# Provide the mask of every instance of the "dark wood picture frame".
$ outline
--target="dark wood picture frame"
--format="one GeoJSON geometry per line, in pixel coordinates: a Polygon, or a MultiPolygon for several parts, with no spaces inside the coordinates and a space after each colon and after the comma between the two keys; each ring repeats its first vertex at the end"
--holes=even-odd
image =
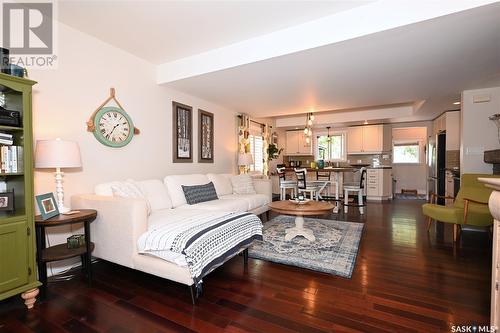
{"type": "Polygon", "coordinates": [[[214,163],[214,114],[203,110],[198,108],[198,134],[199,132],[198,141],[198,163],[214,163]]]}
{"type": "Polygon", "coordinates": [[[173,125],[173,163],[192,163],[193,159],[192,126],[192,107],[173,101],[172,103],[173,125]]]}

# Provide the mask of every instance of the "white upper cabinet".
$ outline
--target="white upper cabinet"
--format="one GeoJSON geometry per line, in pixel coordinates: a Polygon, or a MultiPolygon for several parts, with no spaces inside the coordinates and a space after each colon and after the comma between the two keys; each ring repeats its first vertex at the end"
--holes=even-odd
{"type": "Polygon", "coordinates": [[[454,111],[452,112],[446,112],[446,151],[453,150],[460,150],[460,111],[454,111]]]}
{"type": "Polygon", "coordinates": [[[285,155],[312,155],[312,147],[311,143],[306,142],[304,134],[302,130],[295,130],[291,131],[286,131],[286,142],[285,155]]]}
{"type": "Polygon", "coordinates": [[[351,154],[354,153],[362,153],[363,149],[363,127],[359,126],[357,127],[349,127],[347,133],[347,152],[351,154]]]}
{"type": "Polygon", "coordinates": [[[347,154],[361,154],[380,153],[386,151],[390,151],[391,147],[391,130],[389,126],[379,125],[369,125],[365,126],[348,127],[347,135],[347,154]]]}

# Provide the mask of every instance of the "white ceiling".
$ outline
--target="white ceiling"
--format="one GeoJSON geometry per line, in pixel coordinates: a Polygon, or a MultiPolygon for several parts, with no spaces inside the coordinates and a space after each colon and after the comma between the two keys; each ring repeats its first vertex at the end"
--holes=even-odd
{"type": "Polygon", "coordinates": [[[58,3],[58,20],[72,27],[89,34],[151,62],[157,64],[189,56],[309,21],[372,2],[368,0],[346,1],[166,1],[83,1],[63,0],[58,3]]]}
{"type": "Polygon", "coordinates": [[[453,102],[459,100],[461,91],[468,89],[485,87],[500,84],[500,2],[462,12],[330,45],[220,71],[193,77],[169,83],[170,87],[213,101],[235,110],[261,117],[287,115],[305,112],[359,108],[357,112],[380,105],[425,102],[414,116],[405,120],[429,119],[445,110],[458,108],[453,102]]]}
{"type": "MultiPolygon", "coordinates": [[[[80,1],[66,0],[58,3],[59,21],[156,64],[175,66],[182,63],[189,68],[192,59],[204,59],[211,50],[246,45],[243,41],[297,26],[328,19],[341,25],[336,31],[360,31],[361,20],[370,21],[374,17],[383,22],[384,18],[398,22],[399,27],[351,39],[280,56],[269,56],[263,60],[222,70],[209,71],[165,84],[175,89],[257,117],[275,117],[312,111],[341,112],[343,121],[363,119],[363,114],[372,114],[372,118],[385,112],[372,112],[385,106],[390,119],[380,119],[384,121],[405,121],[430,119],[445,110],[458,108],[452,103],[460,99],[460,93],[464,90],[500,85],[500,2],[408,25],[402,17],[410,11],[405,6],[438,12],[454,6],[477,6],[488,1],[479,0],[469,1],[449,0],[421,3],[384,0],[372,1],[147,1],[80,1]],[[406,105],[406,108],[386,108],[391,105],[406,105]],[[398,117],[391,112],[399,109],[403,110],[398,117]],[[379,8],[378,15],[371,8],[379,8]],[[337,20],[337,16],[343,16],[344,20],[337,20]]],[[[250,48],[245,52],[258,53],[250,48]]],[[[213,60],[226,63],[222,58],[213,60]]],[[[307,40],[309,34],[301,36],[307,40]]]]}

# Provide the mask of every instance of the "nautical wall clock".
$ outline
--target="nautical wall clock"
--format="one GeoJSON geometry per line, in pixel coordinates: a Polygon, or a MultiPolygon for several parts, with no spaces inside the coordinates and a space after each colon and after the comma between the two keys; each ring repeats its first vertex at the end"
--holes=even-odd
{"type": "Polygon", "coordinates": [[[123,147],[129,143],[135,134],[139,134],[141,132],[136,128],[135,128],[131,118],[124,110],[116,99],[114,88],[111,88],[110,93],[110,97],[103,103],[99,107],[92,115],[87,124],[87,130],[93,133],[96,139],[101,143],[107,146],[115,148],[123,147]],[[113,106],[103,106],[113,99],[119,107],[113,106]]]}

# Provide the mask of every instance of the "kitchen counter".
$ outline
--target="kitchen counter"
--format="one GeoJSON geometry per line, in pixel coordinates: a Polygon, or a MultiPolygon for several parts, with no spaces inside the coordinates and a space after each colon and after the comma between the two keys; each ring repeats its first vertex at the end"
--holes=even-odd
{"type": "MultiPolygon", "coordinates": [[[[318,172],[316,171],[324,172],[345,172],[352,171],[357,169],[359,168],[351,167],[326,167],[322,169],[318,168],[311,168],[297,167],[297,169],[306,169],[308,173],[309,172],[318,172]]],[[[286,169],[285,167],[285,172],[294,172],[294,168],[287,167],[286,169]]]]}
{"type": "Polygon", "coordinates": [[[381,165],[379,166],[374,166],[366,167],[369,169],[391,169],[394,167],[385,165],[381,165]]]}

